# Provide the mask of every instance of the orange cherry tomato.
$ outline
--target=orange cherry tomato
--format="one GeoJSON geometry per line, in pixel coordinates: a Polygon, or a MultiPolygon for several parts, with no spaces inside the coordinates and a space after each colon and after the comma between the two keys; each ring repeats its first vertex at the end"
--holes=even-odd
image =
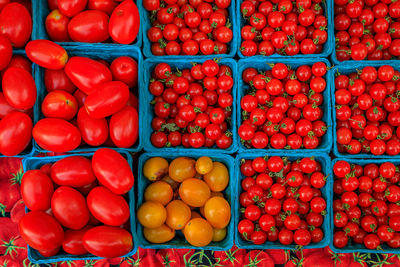
{"type": "Polygon", "coordinates": [[[180,230],[184,228],[186,224],[191,218],[191,211],[189,207],[183,201],[179,200],[174,200],[169,203],[166,207],[167,214],[166,223],[169,227],[176,230],[180,230]]]}
{"type": "Polygon", "coordinates": [[[205,219],[199,218],[194,218],[189,221],[186,225],[183,231],[185,237],[188,242],[192,245],[198,247],[202,247],[206,246],[212,241],[213,235],[213,229],[211,225],[205,219]]]}
{"type": "Polygon", "coordinates": [[[207,184],[203,181],[195,178],[190,178],[182,182],[179,188],[179,195],[184,202],[190,206],[195,207],[202,207],[210,197],[211,193],[209,188],[207,184]]]}

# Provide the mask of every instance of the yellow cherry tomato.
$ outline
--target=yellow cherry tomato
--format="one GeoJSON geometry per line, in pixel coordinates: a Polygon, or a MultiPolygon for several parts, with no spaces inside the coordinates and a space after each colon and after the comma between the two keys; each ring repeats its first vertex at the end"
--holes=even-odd
{"type": "Polygon", "coordinates": [[[167,212],[166,224],[171,228],[177,230],[183,229],[186,224],[191,218],[191,211],[188,205],[183,202],[184,201],[178,200],[174,200],[168,204],[166,208],[167,212]]]}
{"type": "Polygon", "coordinates": [[[169,184],[173,190],[175,190],[179,187],[179,183],[173,180],[167,175],[165,176],[164,176],[161,180],[169,184]]]}
{"type": "Polygon", "coordinates": [[[205,203],[210,197],[211,193],[209,188],[207,184],[203,181],[195,178],[191,178],[182,182],[179,188],[179,195],[182,200],[187,204],[190,206],[195,207],[202,207],[205,203]]]}
{"type": "Polygon", "coordinates": [[[208,222],[215,228],[220,229],[224,228],[229,224],[231,216],[231,209],[229,204],[224,198],[220,197],[212,197],[205,203],[204,208],[204,215],[208,222]]]}
{"type": "Polygon", "coordinates": [[[168,173],[168,162],[164,158],[158,157],[155,157],[148,159],[145,163],[143,167],[143,173],[146,178],[151,181],[153,181],[161,179],[164,175],[168,173]]]}
{"type": "Polygon", "coordinates": [[[208,173],[203,176],[204,180],[208,185],[210,187],[211,191],[218,192],[223,191],[227,186],[229,182],[229,174],[228,170],[225,165],[219,162],[213,162],[213,169],[208,173]]]}
{"type": "Polygon", "coordinates": [[[148,186],[145,190],[144,195],[144,199],[147,201],[153,201],[158,202],[165,206],[166,205],[172,200],[173,195],[173,191],[170,185],[167,183],[163,181],[156,181],[148,186]]]}
{"type": "Polygon", "coordinates": [[[214,228],[213,231],[213,237],[212,241],[217,242],[219,242],[225,239],[227,231],[226,228],[220,229],[218,229],[214,228]]]}
{"type": "Polygon", "coordinates": [[[204,156],[199,158],[198,158],[195,165],[196,169],[196,170],[198,173],[203,175],[210,172],[211,171],[213,167],[213,163],[211,159],[212,158],[206,157],[208,156],[204,156]]]}
{"type": "Polygon", "coordinates": [[[159,227],[164,224],[167,216],[167,213],[165,208],[161,203],[152,201],[147,201],[142,204],[139,208],[137,212],[137,217],[139,221],[144,227],[151,228],[155,228],[159,227]]]}
{"type": "Polygon", "coordinates": [[[175,237],[175,230],[171,229],[171,228],[164,224],[163,223],[160,227],[154,228],[148,228],[144,227],[143,230],[143,234],[146,240],[152,243],[156,243],[160,244],[161,243],[165,243],[171,240],[175,237]]]}
{"type": "Polygon", "coordinates": [[[175,159],[170,163],[169,170],[169,177],[177,182],[183,182],[185,179],[192,178],[196,175],[195,162],[195,160],[187,157],[180,157],[175,159]]]}
{"type": "Polygon", "coordinates": [[[212,241],[213,235],[213,229],[211,225],[204,219],[200,218],[194,218],[196,219],[191,219],[186,225],[183,232],[186,239],[191,245],[198,247],[206,246],[212,241]]]}

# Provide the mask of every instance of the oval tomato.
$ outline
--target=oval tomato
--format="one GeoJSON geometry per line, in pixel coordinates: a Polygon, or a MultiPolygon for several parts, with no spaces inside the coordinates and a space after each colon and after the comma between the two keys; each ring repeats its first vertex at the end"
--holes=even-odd
{"type": "Polygon", "coordinates": [[[52,250],[58,248],[62,243],[64,237],[64,233],[63,229],[56,219],[50,215],[42,211],[33,211],[28,213],[23,216],[19,223],[19,229],[21,237],[26,241],[26,243],[35,249],[40,250],[52,250]]]}
{"type": "Polygon", "coordinates": [[[99,10],[104,12],[108,15],[111,15],[112,13],[112,12],[118,4],[116,1],[112,0],[88,0],[88,3],[87,8],[93,10],[99,10]]]}
{"type": "Polygon", "coordinates": [[[127,56],[122,56],[117,58],[111,63],[110,67],[114,80],[120,81],[125,83],[129,88],[133,88],[137,86],[138,82],[138,65],[136,61],[132,58],[127,56]]]}
{"type": "Polygon", "coordinates": [[[65,186],[61,186],[55,190],[51,200],[51,206],[52,212],[55,217],[60,223],[62,225],[70,229],[77,230],[82,228],[88,223],[89,219],[89,211],[85,199],[80,192],[70,187],[65,186]]]}
{"type": "Polygon", "coordinates": [[[25,57],[21,55],[13,55],[13,56],[10,62],[6,68],[1,72],[1,76],[3,77],[6,70],[13,67],[21,68],[26,70],[27,72],[32,73],[32,63],[25,57]]]}
{"type": "Polygon", "coordinates": [[[2,84],[3,93],[8,103],[12,106],[18,109],[29,109],[33,107],[36,101],[37,93],[35,82],[31,74],[24,69],[20,68],[13,67],[8,69],[4,74],[2,84]]]}
{"type": "Polygon", "coordinates": [[[75,98],[69,93],[65,91],[59,90],[55,90],[46,95],[42,103],[41,109],[44,116],[50,118],[58,118],[68,120],[74,118],[78,110],[78,104],[75,98]]]}
{"type": "Polygon", "coordinates": [[[68,30],[69,18],[63,14],[57,9],[52,11],[51,11],[46,18],[45,23],[46,31],[49,36],[51,40],[58,42],[66,42],[70,41],[69,35],[68,34],[68,30]]]}
{"type": "Polygon", "coordinates": [[[106,148],[102,148],[97,150],[94,154],[92,158],[92,167],[95,175],[101,184],[110,189],[113,193],[118,194],[124,194],[128,192],[132,187],[134,183],[134,177],[130,166],[126,159],[116,151],[112,149],[106,148]]]}
{"type": "Polygon", "coordinates": [[[127,106],[125,108],[118,112],[113,115],[110,120],[110,136],[114,144],[118,147],[123,148],[127,148],[132,147],[135,143],[138,137],[138,127],[139,129],[138,120],[138,114],[135,108],[127,106]]]}
{"type": "Polygon", "coordinates": [[[111,258],[122,256],[128,253],[132,250],[133,244],[132,235],[127,231],[118,227],[104,226],[99,226],[91,229],[86,232],[83,238],[83,244],[86,249],[91,253],[95,255],[100,257],[111,258]]]}
{"type": "Polygon", "coordinates": [[[31,36],[32,30],[32,18],[28,10],[22,5],[18,3],[9,3],[1,10],[0,15],[0,33],[6,36],[10,40],[14,47],[20,48],[25,46],[31,36]]]}
{"type": "Polygon", "coordinates": [[[90,191],[87,197],[87,204],[90,211],[93,216],[101,222],[107,225],[114,226],[118,226],[122,225],[129,220],[130,213],[128,204],[122,196],[113,193],[107,188],[102,186],[98,186],[90,191]]]}
{"type": "Polygon", "coordinates": [[[31,140],[32,136],[32,130],[33,124],[31,118],[27,114],[20,112],[15,111],[6,115],[0,122],[0,153],[7,156],[14,156],[22,152],[29,144],[31,140]]]}
{"type": "Polygon", "coordinates": [[[57,5],[60,12],[69,17],[72,17],[84,10],[87,4],[87,0],[57,0],[57,5]]]}
{"type": "Polygon", "coordinates": [[[110,70],[106,66],[99,62],[95,60],[89,58],[81,57],[71,57],[65,67],[65,72],[72,82],[76,86],[85,93],[89,94],[93,92],[96,85],[102,84],[107,82],[112,81],[112,75],[110,70]]]}
{"type": "Polygon", "coordinates": [[[68,60],[68,55],[65,49],[59,45],[51,41],[47,40],[32,40],[26,45],[25,50],[27,55],[30,60],[40,66],[48,69],[52,69],[56,70],[64,68],[64,67],[68,60]]]}
{"type": "Polygon", "coordinates": [[[79,230],[66,230],[64,234],[64,239],[62,243],[62,247],[65,252],[74,255],[83,255],[88,253],[88,251],[84,248],[82,239],[83,239],[84,234],[90,229],[94,227],[91,226],[87,226],[79,230]]]}
{"type": "Polygon", "coordinates": [[[114,81],[105,83],[98,86],[92,94],[88,95],[85,101],[85,108],[89,115],[94,118],[104,118],[113,114],[121,110],[125,106],[129,99],[129,89],[127,85],[122,82],[118,81],[114,81]]]}
{"type": "Polygon", "coordinates": [[[108,124],[106,118],[96,119],[92,118],[82,106],[78,113],[77,120],[77,124],[82,136],[82,138],[88,145],[95,146],[99,146],[106,142],[108,138],[108,124]]]}
{"type": "Polygon", "coordinates": [[[57,184],[62,186],[81,187],[93,183],[96,179],[93,172],[91,165],[91,161],[87,158],[82,156],[71,156],[59,160],[52,165],[51,170],[51,177],[53,181],[57,184]]]}
{"type": "Polygon", "coordinates": [[[63,69],[59,70],[55,70],[45,69],[44,74],[44,81],[46,89],[49,92],[56,90],[63,90],[71,94],[75,92],[76,88],[75,86],[68,77],[63,69]]]}
{"type": "Polygon", "coordinates": [[[84,92],[78,89],[78,90],[75,91],[74,96],[78,103],[79,108],[83,107],[87,96],[84,92]]]}
{"type": "Polygon", "coordinates": [[[26,115],[32,116],[32,109],[25,110],[17,109],[11,106],[6,100],[3,93],[1,91],[0,94],[0,119],[4,118],[6,115],[13,111],[18,111],[20,112],[28,114],[26,115]]]}
{"type": "Polygon", "coordinates": [[[0,58],[0,70],[2,70],[7,67],[10,62],[12,57],[13,49],[10,41],[4,36],[0,36],[0,54],[2,55],[0,58]]]}
{"type": "Polygon", "coordinates": [[[131,0],[125,0],[115,8],[110,18],[109,25],[109,32],[111,37],[115,42],[123,44],[129,44],[133,42],[136,38],[138,34],[140,25],[140,17],[138,9],[135,3],[131,0]]]}
{"type": "Polygon", "coordinates": [[[25,172],[22,178],[21,183],[21,194],[25,204],[28,208],[28,209],[33,211],[40,210],[44,211],[48,210],[51,206],[51,198],[54,191],[54,187],[52,182],[50,178],[46,174],[39,170],[30,170],[25,172]]]}
{"type": "Polygon", "coordinates": [[[68,25],[68,32],[71,39],[76,42],[84,42],[91,43],[104,42],[109,38],[108,27],[109,16],[105,13],[101,11],[95,10],[88,10],[78,14],[72,18],[68,25]]]}
{"type": "Polygon", "coordinates": [[[76,148],[80,145],[81,141],[81,136],[79,130],[73,125],[65,120],[52,118],[45,118],[37,122],[32,131],[33,137],[40,147],[46,150],[54,152],[66,152],[72,150],[76,148]]]}

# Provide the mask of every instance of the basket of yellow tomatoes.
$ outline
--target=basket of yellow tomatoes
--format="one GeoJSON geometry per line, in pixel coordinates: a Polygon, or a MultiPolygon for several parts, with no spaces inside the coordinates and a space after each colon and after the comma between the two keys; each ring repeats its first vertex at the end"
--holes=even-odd
{"type": "Polygon", "coordinates": [[[234,159],[228,155],[200,153],[182,153],[168,155],[157,153],[146,153],[141,155],[139,159],[138,192],[138,200],[136,213],[137,221],[137,233],[140,247],[147,248],[199,248],[213,250],[225,250],[231,248],[233,244],[233,218],[231,206],[234,201],[234,185],[233,181],[234,167],[234,159]]]}

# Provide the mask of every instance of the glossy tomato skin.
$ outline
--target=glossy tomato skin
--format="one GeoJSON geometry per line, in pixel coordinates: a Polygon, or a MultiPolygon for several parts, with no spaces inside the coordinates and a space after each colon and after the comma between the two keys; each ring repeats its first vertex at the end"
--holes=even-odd
{"type": "Polygon", "coordinates": [[[45,69],[44,74],[44,81],[46,89],[49,92],[56,90],[62,90],[67,92],[71,94],[75,92],[76,88],[75,86],[68,77],[63,69],[61,70],[55,70],[45,69]]]}
{"type": "Polygon", "coordinates": [[[6,115],[13,111],[18,111],[26,114],[32,117],[32,109],[25,110],[17,109],[11,106],[6,100],[3,93],[1,91],[0,94],[0,119],[4,118],[6,115]]]}
{"type": "Polygon", "coordinates": [[[89,94],[93,92],[96,85],[112,81],[112,75],[110,70],[106,66],[99,62],[95,60],[89,58],[83,57],[71,57],[65,67],[65,71],[67,75],[75,86],[76,86],[85,93],[89,94]]]}
{"type": "Polygon", "coordinates": [[[128,85],[129,88],[133,88],[137,86],[138,82],[138,65],[136,61],[132,58],[127,56],[122,56],[117,58],[111,63],[110,67],[114,80],[115,80],[123,82],[128,85]]]}
{"type": "Polygon", "coordinates": [[[107,14],[101,11],[95,10],[89,10],[82,12],[73,17],[68,25],[68,33],[71,39],[76,42],[82,42],[93,43],[102,42],[106,41],[109,37],[108,28],[108,22],[109,18],[107,14]]]}
{"type": "Polygon", "coordinates": [[[0,59],[0,71],[7,67],[10,62],[12,57],[13,49],[10,41],[4,36],[0,36],[0,54],[2,55],[0,59]]]}
{"type": "Polygon", "coordinates": [[[54,191],[54,187],[52,182],[49,176],[39,170],[30,170],[25,172],[21,181],[21,194],[25,204],[29,210],[35,211],[40,210],[45,211],[49,209],[51,205],[51,197],[54,191]]]}
{"type": "Polygon", "coordinates": [[[25,46],[31,36],[32,30],[32,18],[28,10],[22,5],[18,3],[9,3],[1,10],[0,15],[0,34],[3,34],[10,40],[14,47],[20,48],[25,46]]]}
{"type": "Polygon", "coordinates": [[[127,85],[122,82],[118,81],[113,81],[99,85],[97,89],[91,94],[86,98],[84,106],[86,110],[90,116],[97,119],[104,118],[113,114],[121,110],[125,106],[129,99],[129,89],[127,85]]]}
{"type": "Polygon", "coordinates": [[[108,135],[108,124],[106,119],[104,118],[99,119],[95,119],[90,116],[89,115],[84,107],[79,109],[77,120],[77,124],[82,136],[82,139],[89,145],[93,146],[97,146],[101,145],[107,141],[108,135]]]}
{"type": "Polygon", "coordinates": [[[47,34],[48,34],[50,39],[57,42],[66,42],[70,41],[69,35],[68,34],[68,30],[69,18],[63,14],[57,9],[52,11],[51,11],[46,18],[45,25],[47,34]]]}
{"type": "Polygon", "coordinates": [[[130,106],[126,106],[125,108],[118,112],[113,115],[110,120],[110,136],[114,144],[118,147],[123,148],[127,148],[132,147],[135,143],[138,137],[138,130],[139,126],[138,121],[138,114],[135,108],[130,106]]]}
{"type": "Polygon", "coordinates": [[[92,158],[92,167],[95,175],[101,184],[110,189],[113,193],[118,194],[124,194],[128,192],[132,187],[134,183],[134,177],[131,168],[128,163],[126,159],[116,151],[108,148],[102,148],[97,150],[94,154],[92,158]]]}
{"type": "Polygon", "coordinates": [[[109,32],[111,37],[115,42],[123,44],[129,44],[133,42],[136,38],[139,31],[140,23],[140,17],[138,9],[136,5],[133,0],[125,0],[115,8],[110,18],[109,25],[109,32]]]}
{"type": "Polygon", "coordinates": [[[99,226],[91,229],[86,232],[83,238],[83,244],[86,249],[91,253],[95,255],[100,257],[111,258],[122,256],[128,253],[132,250],[133,244],[132,235],[127,231],[123,229],[117,227],[107,226],[99,226]]]}
{"type": "Polygon", "coordinates": [[[26,70],[27,72],[32,73],[32,63],[25,57],[21,55],[13,55],[13,56],[10,62],[6,68],[1,72],[1,76],[3,77],[6,70],[10,68],[15,67],[21,68],[26,70]]]}
{"type": "Polygon", "coordinates": [[[13,111],[5,116],[0,122],[0,153],[6,156],[14,156],[22,152],[29,144],[31,140],[32,136],[32,130],[33,124],[31,118],[27,114],[17,111],[13,111]],[[14,141],[18,139],[18,142],[14,141]]]}
{"type": "Polygon", "coordinates": [[[122,196],[114,194],[110,190],[103,186],[98,186],[91,190],[87,197],[87,204],[90,211],[93,216],[101,222],[107,225],[114,226],[118,226],[122,225],[129,220],[130,213],[128,204],[122,196]]]}
{"type": "Polygon", "coordinates": [[[69,17],[72,17],[76,15],[80,12],[84,10],[86,6],[87,2],[87,0],[57,0],[57,5],[60,12],[69,17]]]}
{"type": "Polygon", "coordinates": [[[51,206],[52,212],[56,219],[64,226],[70,229],[77,230],[83,228],[88,223],[89,219],[89,211],[85,199],[80,192],[70,187],[65,186],[61,186],[55,190],[51,200],[51,206]]]}
{"type": "Polygon", "coordinates": [[[116,1],[112,0],[88,0],[88,6],[87,4],[88,9],[95,10],[99,10],[104,12],[108,15],[111,15],[113,11],[118,4],[116,1]]]}
{"type": "Polygon", "coordinates": [[[33,129],[32,132],[33,137],[40,147],[46,150],[54,152],[66,152],[72,150],[76,148],[80,145],[81,141],[81,136],[79,130],[73,125],[65,120],[53,118],[44,118],[46,119],[39,120],[33,129]]]}
{"type": "Polygon", "coordinates": [[[40,66],[48,69],[52,69],[56,70],[64,68],[64,67],[68,60],[68,55],[65,49],[59,45],[51,41],[47,40],[32,40],[26,45],[25,50],[27,55],[30,60],[40,66]]]}
{"type": "Polygon", "coordinates": [[[62,186],[81,187],[93,183],[96,179],[93,172],[91,165],[91,161],[87,158],[82,156],[72,156],[61,159],[53,164],[51,168],[50,174],[53,181],[57,184],[62,186]]]}
{"type": "Polygon", "coordinates": [[[50,118],[58,118],[68,120],[74,118],[78,110],[78,104],[75,98],[69,93],[65,91],[61,90],[55,90],[46,95],[42,103],[41,109],[44,116],[50,118]]]}
{"type": "Polygon", "coordinates": [[[29,245],[35,249],[40,250],[52,250],[58,248],[62,243],[64,237],[64,233],[63,229],[56,219],[50,215],[42,211],[31,211],[23,216],[19,223],[19,229],[21,236],[27,243],[29,245]]]}
{"type": "Polygon", "coordinates": [[[20,109],[29,109],[33,107],[36,101],[37,91],[35,83],[32,74],[21,68],[12,67],[6,70],[3,77],[2,84],[3,93],[8,103],[15,108],[20,109]]]}
{"type": "Polygon", "coordinates": [[[84,248],[82,240],[84,235],[89,229],[93,228],[93,226],[87,226],[78,230],[66,230],[64,234],[64,238],[62,243],[62,247],[64,251],[70,254],[75,255],[83,255],[88,253],[88,251],[84,248]]]}

